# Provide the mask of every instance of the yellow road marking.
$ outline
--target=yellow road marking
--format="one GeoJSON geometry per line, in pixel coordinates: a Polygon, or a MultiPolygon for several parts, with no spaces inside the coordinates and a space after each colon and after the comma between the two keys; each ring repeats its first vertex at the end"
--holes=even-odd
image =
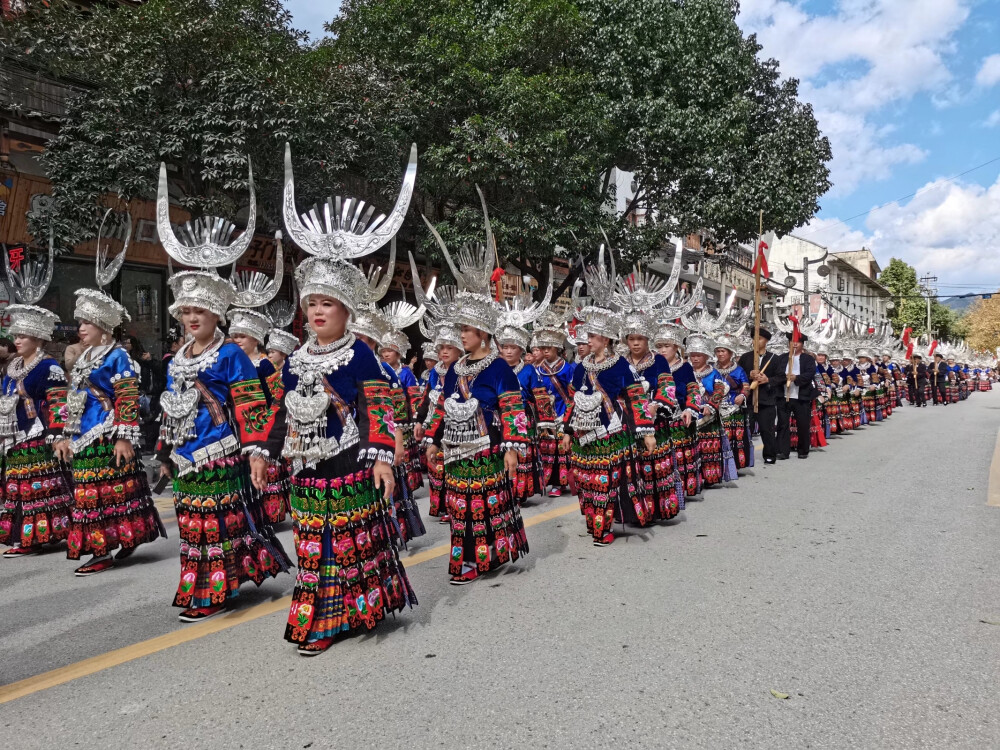
{"type": "Polygon", "coordinates": [[[988,506],[1000,507],[1000,431],[998,433],[989,472],[988,489],[988,506]]]}
{"type": "MultiPolygon", "coordinates": [[[[192,624],[175,631],[93,657],[0,687],[0,705],[162,651],[289,608],[292,597],[286,596],[278,599],[226,614],[201,623],[192,624]]],[[[403,557],[404,566],[411,567],[449,554],[450,544],[443,544],[403,557]]],[[[579,510],[579,505],[574,502],[539,513],[523,521],[526,527],[535,526],[544,522],[579,510]]]]}

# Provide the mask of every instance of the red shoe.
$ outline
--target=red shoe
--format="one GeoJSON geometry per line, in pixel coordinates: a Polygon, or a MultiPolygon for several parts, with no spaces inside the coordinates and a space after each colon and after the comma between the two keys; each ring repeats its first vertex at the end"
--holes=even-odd
{"type": "Polygon", "coordinates": [[[562,492],[560,488],[556,487],[551,487],[548,493],[548,498],[558,498],[562,496],[562,492]]]}
{"type": "Polygon", "coordinates": [[[439,519],[439,523],[444,524],[449,524],[450,522],[450,515],[446,514],[442,515],[439,519]]]}
{"type": "Polygon", "coordinates": [[[334,643],[334,638],[331,637],[310,642],[299,646],[298,651],[300,655],[307,657],[317,656],[325,652],[334,643]]]}
{"type": "Polygon", "coordinates": [[[220,605],[215,607],[201,608],[192,608],[182,611],[178,616],[180,621],[189,623],[202,621],[223,613],[225,612],[225,606],[220,605]]]}
{"type": "Polygon", "coordinates": [[[17,557],[37,555],[41,554],[41,548],[38,544],[33,546],[25,547],[18,546],[10,548],[3,553],[3,558],[13,558],[17,557]]]}
{"type": "Polygon", "coordinates": [[[450,580],[451,585],[465,585],[475,581],[478,577],[478,572],[475,568],[468,571],[460,576],[453,576],[450,580]]]}
{"type": "Polygon", "coordinates": [[[607,533],[599,540],[594,540],[593,545],[602,547],[611,545],[615,539],[614,535],[611,533],[607,533]]]}
{"type": "Polygon", "coordinates": [[[84,577],[96,574],[114,568],[114,560],[109,556],[105,558],[97,561],[93,560],[75,570],[76,577],[84,577]]]}

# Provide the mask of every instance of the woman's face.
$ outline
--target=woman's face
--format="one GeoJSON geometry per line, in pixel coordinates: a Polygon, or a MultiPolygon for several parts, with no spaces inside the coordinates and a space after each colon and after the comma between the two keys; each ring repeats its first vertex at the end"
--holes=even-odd
{"type": "Polygon", "coordinates": [[[267,354],[268,358],[278,371],[282,370],[287,356],[282,352],[272,348],[267,354]]]}
{"type": "Polygon", "coordinates": [[[560,355],[559,350],[553,346],[539,347],[539,351],[544,361],[549,362],[554,362],[560,355]]]}
{"type": "Polygon", "coordinates": [[[125,351],[131,354],[133,349],[132,341],[130,337],[126,337],[123,344],[125,351]]]}
{"type": "Polygon", "coordinates": [[[322,345],[331,343],[344,336],[349,316],[348,310],[340,301],[328,296],[314,294],[309,296],[306,309],[306,316],[311,330],[315,333],[318,342],[322,345]]]}
{"type": "Polygon", "coordinates": [[[383,360],[392,367],[395,368],[399,366],[401,357],[398,352],[390,348],[385,348],[381,350],[380,354],[383,360]]]}
{"type": "Polygon", "coordinates": [[[581,343],[577,345],[577,354],[579,359],[582,359],[590,354],[590,347],[589,343],[581,343]]]}
{"type": "Polygon", "coordinates": [[[204,341],[213,337],[219,320],[218,316],[203,308],[190,306],[186,306],[181,309],[181,320],[186,332],[199,341],[204,341]]]}
{"type": "Polygon", "coordinates": [[[512,368],[521,362],[522,354],[523,350],[515,344],[504,344],[499,347],[500,353],[503,358],[512,368]]]}
{"type": "Polygon", "coordinates": [[[40,346],[41,340],[37,338],[22,334],[19,334],[14,337],[14,344],[17,354],[26,359],[31,357],[40,346]]]}
{"type": "Polygon", "coordinates": [[[238,345],[249,357],[254,358],[258,355],[259,342],[254,338],[246,334],[240,333],[234,333],[231,337],[234,343],[238,345]]]}
{"type": "Polygon", "coordinates": [[[78,327],[78,332],[81,344],[86,347],[96,346],[101,344],[102,340],[107,334],[98,326],[88,321],[80,320],[78,327]]]}
{"type": "Polygon", "coordinates": [[[430,370],[432,368],[437,364],[437,360],[426,358],[424,358],[423,362],[426,370],[430,370]]]}
{"type": "Polygon", "coordinates": [[[721,367],[727,367],[731,364],[732,358],[732,352],[725,348],[721,347],[715,349],[715,356],[717,361],[717,365],[721,367]]]}
{"type": "Polygon", "coordinates": [[[445,365],[449,365],[457,361],[461,357],[462,353],[457,347],[449,344],[443,344],[438,348],[439,361],[445,365]]]}
{"type": "Polygon", "coordinates": [[[677,355],[678,349],[677,345],[671,343],[661,342],[656,345],[657,351],[669,361],[673,361],[677,355]]]}
{"type": "Polygon", "coordinates": [[[463,325],[461,329],[461,338],[463,346],[466,352],[471,353],[483,348],[486,338],[484,332],[472,326],[467,325],[463,325]]]}
{"type": "Polygon", "coordinates": [[[647,337],[637,334],[629,334],[627,337],[627,344],[631,355],[637,359],[645,356],[649,351],[649,342],[647,337]]]}
{"type": "Polygon", "coordinates": [[[595,353],[595,354],[604,352],[605,350],[609,348],[610,340],[609,338],[593,333],[590,333],[588,339],[590,351],[595,353]]]}
{"type": "Polygon", "coordinates": [[[702,369],[707,365],[708,356],[702,353],[689,353],[688,358],[692,367],[698,370],[702,369]]]}

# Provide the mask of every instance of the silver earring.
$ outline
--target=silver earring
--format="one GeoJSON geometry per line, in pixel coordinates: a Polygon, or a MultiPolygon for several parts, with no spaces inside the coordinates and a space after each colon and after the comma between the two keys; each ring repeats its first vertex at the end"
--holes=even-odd
{"type": "Polygon", "coordinates": [[[482,338],[480,348],[484,349],[487,347],[486,340],[482,338]]]}

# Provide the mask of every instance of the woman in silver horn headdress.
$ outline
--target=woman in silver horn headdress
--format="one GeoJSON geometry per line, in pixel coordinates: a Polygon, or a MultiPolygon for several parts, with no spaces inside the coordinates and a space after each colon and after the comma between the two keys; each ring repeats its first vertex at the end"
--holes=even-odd
{"type": "Polygon", "coordinates": [[[385,617],[417,602],[398,554],[399,535],[392,518],[393,463],[396,444],[394,406],[388,381],[372,350],[347,329],[350,320],[368,300],[366,277],[350,261],[373,252],[392,240],[405,218],[416,175],[416,146],[412,149],[400,194],[392,213],[372,218],[375,209],[354,198],[329,198],[321,218],[318,207],[300,216],[296,209],[290,148],[286,143],[283,218],[288,237],[311,256],[295,269],[300,304],[309,326],[309,341],[288,358],[283,376],[286,389],[269,442],[268,453],[288,460],[292,476],[290,499],[299,568],[284,636],[306,657],[323,653],[345,632],[374,629],[385,617]]]}
{"type": "Polygon", "coordinates": [[[563,449],[572,450],[572,467],[587,527],[595,546],[608,546],[614,541],[613,526],[615,521],[644,526],[652,521],[652,508],[648,503],[640,463],[640,449],[635,442],[638,437],[647,455],[655,452],[654,422],[643,385],[626,359],[613,351],[614,342],[620,338],[623,324],[620,314],[611,309],[615,277],[613,259],[610,275],[604,263],[605,248],[602,244],[597,265],[585,267],[587,290],[591,303],[578,312],[589,334],[590,354],[579,363],[573,377],[564,423],[563,449]]]}
{"type": "Polygon", "coordinates": [[[449,569],[452,584],[464,585],[528,552],[528,543],[513,489],[520,457],[526,455],[532,437],[519,382],[509,365],[499,357],[493,340],[500,310],[499,305],[491,296],[491,277],[497,253],[484,199],[480,191],[486,225],[486,245],[461,250],[457,268],[439,234],[425,217],[425,222],[439,244],[458,285],[454,321],[462,326],[461,339],[466,355],[449,369],[425,439],[429,442],[428,464],[436,463],[438,446],[443,449],[445,492],[451,527],[451,551],[449,569]]]}
{"type": "Polygon", "coordinates": [[[46,291],[52,275],[52,243],[46,271],[39,269],[35,261],[23,261],[18,271],[12,271],[6,252],[4,257],[8,280],[18,302],[5,309],[10,321],[7,331],[13,337],[17,355],[9,364],[3,377],[0,401],[0,459],[2,463],[3,503],[0,507],[0,544],[13,545],[3,555],[8,558],[40,553],[44,544],[59,542],[67,537],[73,500],[68,480],[52,450],[51,438],[61,430],[67,390],[65,374],[58,362],[44,351],[44,343],[50,342],[58,317],[53,313],[36,305],[46,291]]]}
{"type": "Polygon", "coordinates": [[[215,269],[235,262],[248,248],[255,229],[255,203],[251,171],[250,178],[250,214],[246,230],[233,240],[234,224],[209,216],[175,229],[170,223],[166,166],[161,163],[157,205],[159,238],[170,258],[197,269],[174,273],[168,281],[175,299],[169,311],[180,322],[189,338],[168,365],[167,387],[161,398],[162,417],[159,452],[161,476],[173,478],[174,504],[181,538],[179,583],[173,601],[182,622],[197,622],[222,613],[246,581],[261,585],[263,581],[289,569],[290,561],[264,515],[268,487],[251,488],[251,469],[266,474],[266,462],[262,454],[271,417],[258,368],[241,347],[226,340],[218,325],[225,325],[231,304],[244,306],[233,314],[236,333],[259,342],[266,334],[261,314],[247,308],[265,303],[276,289],[248,290],[240,282],[221,278],[215,269]]]}
{"type": "Polygon", "coordinates": [[[146,473],[138,453],[140,441],[139,406],[139,367],[114,339],[113,331],[131,318],[126,309],[101,290],[116,276],[124,260],[125,250],[105,267],[106,253],[99,248],[97,255],[97,289],[77,290],[74,316],[79,322],[79,338],[86,348],[74,364],[67,394],[67,418],[53,445],[56,456],[73,463],[74,503],[67,542],[69,559],[78,560],[86,553],[93,557],[75,570],[77,576],[87,576],[106,571],[131,554],[142,544],[154,541],[166,533],[152,498],[146,473]]]}

